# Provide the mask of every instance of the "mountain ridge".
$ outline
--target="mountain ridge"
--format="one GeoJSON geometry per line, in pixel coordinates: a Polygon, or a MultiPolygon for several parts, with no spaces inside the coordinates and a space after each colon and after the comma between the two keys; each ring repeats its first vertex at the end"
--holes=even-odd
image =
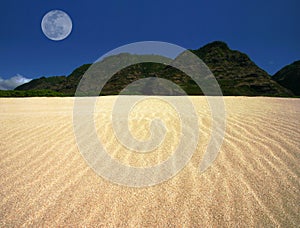
{"type": "MultiPolygon", "coordinates": [[[[267,72],[260,68],[244,53],[235,50],[231,50],[225,42],[219,41],[214,41],[198,49],[190,51],[196,55],[207,65],[214,75],[220,86],[224,95],[239,96],[293,96],[294,94],[288,89],[277,83],[267,72]]],[[[185,90],[188,95],[203,95],[201,89],[186,74],[175,68],[161,64],[155,63],[140,63],[125,68],[115,74],[107,83],[103,88],[102,95],[116,95],[129,84],[139,79],[149,77],[156,77],[168,79],[177,84],[185,90]]],[[[73,96],[77,86],[82,76],[92,64],[85,64],[75,69],[69,76],[59,76],[35,79],[16,88],[15,90],[38,90],[43,89],[52,90],[56,92],[62,93],[68,96],[73,96]]],[[[134,58],[134,55],[128,54],[130,58],[134,58]]],[[[154,91],[149,91],[150,94],[155,94],[154,91]]]]}
{"type": "Polygon", "coordinates": [[[282,86],[292,91],[295,95],[300,96],[300,60],[296,61],[294,61],[294,62],[284,67],[276,73],[274,75],[272,78],[272,79],[282,86]]]}

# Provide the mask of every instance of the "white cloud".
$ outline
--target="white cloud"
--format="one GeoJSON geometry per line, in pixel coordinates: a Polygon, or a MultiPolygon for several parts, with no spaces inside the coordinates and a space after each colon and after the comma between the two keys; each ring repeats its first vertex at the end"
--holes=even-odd
{"type": "Polygon", "coordinates": [[[16,74],[18,75],[12,77],[8,79],[2,79],[4,78],[0,77],[0,90],[11,90],[17,87],[18,86],[28,82],[32,80],[33,79],[29,79],[19,74],[16,74]]]}

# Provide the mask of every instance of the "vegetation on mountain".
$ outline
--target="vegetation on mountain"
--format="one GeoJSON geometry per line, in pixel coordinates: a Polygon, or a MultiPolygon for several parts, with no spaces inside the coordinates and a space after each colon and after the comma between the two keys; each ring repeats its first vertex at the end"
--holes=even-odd
{"type": "Polygon", "coordinates": [[[0,90],[0,97],[62,97],[66,96],[65,94],[51,90],[43,89],[41,90],[0,90]]]}
{"type": "Polygon", "coordinates": [[[293,63],[286,66],[277,72],[272,78],[275,81],[282,86],[292,91],[295,95],[300,96],[300,60],[293,62],[293,63]]]}
{"type": "MultiPolygon", "coordinates": [[[[294,87],[288,87],[283,83],[277,84],[283,80],[276,79],[280,76],[275,76],[273,81],[270,75],[259,67],[245,54],[235,50],[231,50],[226,43],[219,41],[215,41],[196,50],[191,50],[191,52],[198,56],[209,68],[214,75],[218,82],[224,95],[237,96],[291,96],[295,95],[291,91],[295,91],[294,87]]],[[[198,86],[191,78],[181,71],[166,64],[147,62],[143,63],[138,63],[124,68],[112,76],[106,83],[100,95],[114,95],[118,94],[129,85],[139,79],[151,77],[167,79],[179,86],[189,95],[203,95],[202,91],[198,86]]],[[[35,79],[16,88],[15,91],[40,90],[44,90],[56,92],[64,96],[74,96],[77,86],[85,72],[91,67],[91,64],[85,64],[76,69],[68,76],[59,76],[35,79]]],[[[158,85],[156,80],[152,82],[155,84],[143,85],[133,90],[132,94],[149,94],[164,95],[165,93],[169,95],[167,87],[158,92],[157,88],[164,85],[158,85]]],[[[107,57],[97,64],[112,63],[122,66],[126,65],[123,58],[117,58],[121,55],[133,61],[138,58],[144,58],[140,55],[133,55],[124,53],[119,55],[107,57]]],[[[97,76],[93,84],[88,86],[96,86],[104,72],[94,72],[97,76]]],[[[283,72],[293,72],[294,66],[292,66],[283,72]]],[[[84,92],[81,95],[99,95],[97,94],[84,92]]],[[[179,95],[182,93],[175,91],[171,95],[179,95]]],[[[88,91],[89,87],[83,87],[88,91]]],[[[161,61],[164,62],[163,56],[161,61]]],[[[130,93],[130,89],[126,94],[130,93]]]]}

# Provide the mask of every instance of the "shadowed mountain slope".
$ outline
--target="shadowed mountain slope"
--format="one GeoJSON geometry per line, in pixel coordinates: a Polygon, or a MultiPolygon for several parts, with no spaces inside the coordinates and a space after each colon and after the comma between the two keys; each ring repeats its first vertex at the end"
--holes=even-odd
{"type": "Polygon", "coordinates": [[[300,60],[298,61],[296,61],[293,63],[284,67],[273,76],[272,79],[273,79],[279,84],[286,88],[287,88],[292,91],[295,95],[300,96],[300,60]]]}
{"type": "MultiPolygon", "coordinates": [[[[280,85],[270,77],[270,75],[260,68],[245,54],[235,50],[231,50],[226,43],[219,41],[215,41],[196,50],[190,50],[196,55],[208,66],[216,78],[221,88],[224,95],[261,96],[293,96],[292,92],[280,85]]],[[[139,63],[125,68],[118,72],[107,82],[100,94],[107,95],[112,95],[119,94],[126,86],[135,81],[142,78],[155,77],[167,79],[173,82],[182,88],[187,94],[194,95],[203,95],[202,91],[191,78],[179,70],[167,65],[158,63],[139,63]]],[[[78,84],[84,74],[91,64],[86,64],[74,70],[69,76],[59,76],[35,79],[16,88],[15,90],[39,90],[44,89],[51,90],[62,93],[66,95],[73,96],[76,90],[78,84]]],[[[157,93],[157,86],[147,86],[147,94],[156,94],[163,95],[165,92],[157,93]]],[[[113,59],[113,64],[123,64],[118,62],[118,55],[108,57],[101,61],[109,61],[113,59]]],[[[142,56],[133,55],[124,53],[128,59],[133,59],[142,56]]],[[[132,94],[143,94],[144,90],[139,91],[138,89],[132,94]]],[[[175,91],[172,95],[180,95],[175,91]]]]}

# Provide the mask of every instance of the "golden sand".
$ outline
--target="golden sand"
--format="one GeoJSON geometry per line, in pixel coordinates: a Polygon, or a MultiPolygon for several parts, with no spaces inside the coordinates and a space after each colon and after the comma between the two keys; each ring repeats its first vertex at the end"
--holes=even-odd
{"type": "MultiPolygon", "coordinates": [[[[171,226],[185,227],[222,226],[274,226],[293,227],[300,226],[300,99],[270,98],[225,97],[227,121],[226,133],[219,155],[211,167],[205,173],[199,174],[199,166],[210,135],[210,111],[204,97],[193,97],[200,124],[200,136],[197,149],[188,165],[175,177],[155,186],[143,188],[133,188],[114,184],[97,175],[86,163],[77,147],[72,124],[73,106],[73,98],[0,98],[0,226],[102,226],[119,227],[158,226],[162,227],[171,226]]],[[[167,158],[171,153],[168,148],[176,147],[176,138],[180,135],[178,117],[172,108],[164,108],[159,111],[142,108],[134,110],[130,116],[130,129],[135,137],[142,139],[149,136],[146,118],[159,117],[166,122],[167,132],[165,142],[152,153],[145,155],[133,154],[119,144],[114,136],[110,120],[111,105],[116,97],[103,97],[101,101],[101,110],[107,110],[94,116],[99,137],[112,157],[125,164],[140,166],[150,166],[167,158]],[[135,120],[137,116],[148,117],[143,119],[135,120]]]]}

